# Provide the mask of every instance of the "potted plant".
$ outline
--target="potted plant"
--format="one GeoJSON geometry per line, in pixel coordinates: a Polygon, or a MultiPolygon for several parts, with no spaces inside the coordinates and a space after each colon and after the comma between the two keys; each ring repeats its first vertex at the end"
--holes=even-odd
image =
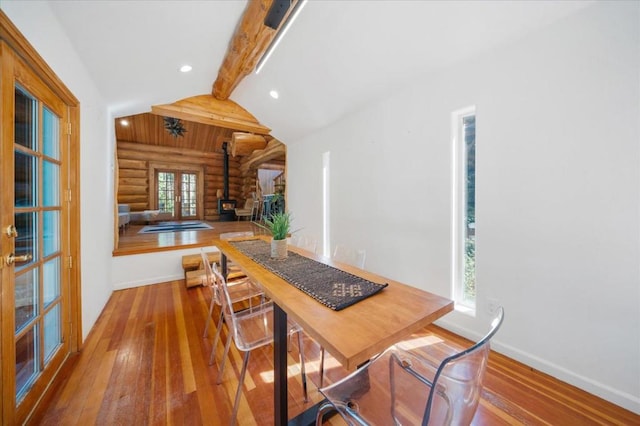
{"type": "Polygon", "coordinates": [[[287,257],[287,238],[290,231],[291,215],[287,212],[279,212],[273,214],[268,218],[265,219],[265,225],[259,224],[258,225],[269,231],[272,236],[271,249],[271,258],[278,259],[283,259],[287,257]]]}

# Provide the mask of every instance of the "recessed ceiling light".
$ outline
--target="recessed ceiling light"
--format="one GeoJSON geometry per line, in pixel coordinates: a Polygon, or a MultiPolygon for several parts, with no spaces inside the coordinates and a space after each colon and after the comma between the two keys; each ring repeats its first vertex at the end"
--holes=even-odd
{"type": "Polygon", "coordinates": [[[269,93],[272,98],[277,99],[279,98],[279,93],[275,90],[271,90],[269,93]]]}
{"type": "Polygon", "coordinates": [[[120,122],[121,125],[126,127],[126,126],[130,125],[129,124],[128,120],[124,119],[121,119],[120,122]]]}
{"type": "Polygon", "coordinates": [[[192,70],[192,66],[188,65],[183,65],[180,69],[180,71],[184,73],[188,72],[192,70]]]}

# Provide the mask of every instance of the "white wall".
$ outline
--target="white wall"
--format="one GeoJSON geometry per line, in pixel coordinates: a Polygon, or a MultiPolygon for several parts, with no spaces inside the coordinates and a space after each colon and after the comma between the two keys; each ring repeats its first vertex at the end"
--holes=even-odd
{"type": "Polygon", "coordinates": [[[111,252],[113,244],[113,190],[111,166],[113,154],[113,131],[106,107],[91,78],[77,55],[46,2],[34,1],[2,1],[0,7],[39,53],[80,102],[80,127],[81,231],[82,313],[83,338],[89,332],[112,292],[111,277],[111,252]]]}
{"type": "Polygon", "coordinates": [[[445,296],[450,296],[451,156],[450,113],[469,104],[477,106],[477,182],[476,197],[478,312],[476,319],[455,311],[440,323],[473,339],[481,335],[488,320],[487,297],[497,298],[506,309],[506,320],[493,348],[640,414],[640,148],[640,32],[640,3],[633,2],[612,4],[603,2],[500,50],[410,83],[402,90],[300,141],[288,141],[288,202],[298,228],[321,238],[321,182],[322,152],[331,151],[331,242],[367,248],[367,269],[445,296]]]}
{"type": "MultiPolygon", "coordinates": [[[[640,260],[639,91],[639,5],[635,2],[610,4],[603,2],[498,52],[411,83],[402,91],[300,141],[289,141],[288,201],[298,226],[321,239],[320,201],[322,152],[331,150],[332,241],[367,248],[367,268],[447,297],[450,292],[450,112],[473,103],[477,106],[477,215],[478,318],[451,313],[441,323],[468,336],[478,337],[487,319],[486,297],[497,297],[504,306],[508,317],[494,345],[498,350],[632,410],[640,413],[640,260]]],[[[83,335],[88,333],[111,293],[113,285],[125,285],[119,274],[131,271],[127,285],[142,284],[143,278],[131,281],[137,263],[112,259],[112,186],[113,130],[107,108],[46,3],[2,1],[0,6],[81,102],[81,214],[83,335]]]]}
{"type": "Polygon", "coordinates": [[[187,255],[200,253],[203,248],[207,252],[218,252],[218,248],[214,246],[208,247],[166,251],[143,254],[123,256],[118,256],[113,258],[113,285],[115,290],[130,288],[182,279],[184,278],[184,271],[182,267],[182,256],[187,255]]]}

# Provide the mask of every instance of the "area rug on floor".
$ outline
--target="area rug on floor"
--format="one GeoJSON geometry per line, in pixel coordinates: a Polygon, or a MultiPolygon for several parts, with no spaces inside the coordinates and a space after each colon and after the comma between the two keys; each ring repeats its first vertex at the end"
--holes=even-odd
{"type": "Polygon", "coordinates": [[[190,221],[186,222],[161,222],[157,224],[153,225],[149,225],[142,228],[138,233],[144,234],[151,233],[172,232],[185,231],[198,230],[213,229],[213,227],[206,223],[198,221],[190,221]]]}

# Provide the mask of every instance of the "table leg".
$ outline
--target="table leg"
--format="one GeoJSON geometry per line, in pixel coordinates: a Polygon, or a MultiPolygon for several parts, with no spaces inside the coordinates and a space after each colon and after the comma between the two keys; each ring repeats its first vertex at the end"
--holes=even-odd
{"type": "Polygon", "coordinates": [[[221,252],[220,260],[221,272],[222,276],[223,276],[226,282],[227,279],[227,271],[228,267],[227,266],[227,258],[225,254],[221,252]]]}
{"type": "Polygon", "coordinates": [[[287,339],[288,335],[287,318],[286,312],[281,309],[277,304],[274,304],[274,405],[274,424],[283,426],[288,424],[288,409],[287,368],[287,339]]]}

